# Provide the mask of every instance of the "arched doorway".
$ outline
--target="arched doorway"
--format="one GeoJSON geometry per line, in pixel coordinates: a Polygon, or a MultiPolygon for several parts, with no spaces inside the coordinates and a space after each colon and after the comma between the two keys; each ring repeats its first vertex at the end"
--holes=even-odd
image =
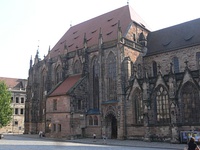
{"type": "Polygon", "coordinates": [[[117,138],[117,121],[116,117],[112,114],[108,114],[105,118],[106,126],[106,133],[108,138],[115,139],[117,138]]]}

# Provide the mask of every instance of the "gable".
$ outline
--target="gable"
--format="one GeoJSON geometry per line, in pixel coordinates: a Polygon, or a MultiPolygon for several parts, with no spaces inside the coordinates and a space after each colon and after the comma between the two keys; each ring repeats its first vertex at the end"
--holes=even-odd
{"type": "Polygon", "coordinates": [[[112,41],[113,40],[117,39],[118,22],[120,22],[121,32],[122,30],[122,35],[126,35],[127,29],[133,21],[134,22],[138,22],[138,24],[144,27],[147,26],[146,24],[129,5],[127,5],[120,8],[104,14],[71,27],[63,36],[57,43],[53,48],[50,53],[50,58],[58,56],[58,54],[64,54],[66,49],[69,53],[78,49],[82,49],[84,46],[83,42],[84,40],[84,36],[86,36],[87,43],[88,47],[98,44],[98,40],[100,32],[102,33],[103,41],[104,42],[112,41]]]}

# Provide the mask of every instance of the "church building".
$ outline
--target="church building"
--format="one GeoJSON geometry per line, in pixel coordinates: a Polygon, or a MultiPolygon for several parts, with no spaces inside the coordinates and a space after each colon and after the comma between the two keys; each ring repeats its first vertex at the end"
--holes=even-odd
{"type": "Polygon", "coordinates": [[[38,50],[33,61],[31,58],[27,89],[27,99],[25,107],[25,133],[37,133],[42,130],[49,137],[70,139],[84,137],[92,137],[95,132],[98,139],[105,135],[109,138],[116,139],[136,139],[148,141],[168,141],[174,143],[179,142],[181,131],[200,131],[200,119],[199,115],[200,107],[200,95],[199,91],[200,81],[200,19],[193,20],[152,32],[148,26],[130,6],[127,5],[73,26],[64,34],[53,48],[49,50],[48,54],[42,59],[40,59],[38,50]]]}

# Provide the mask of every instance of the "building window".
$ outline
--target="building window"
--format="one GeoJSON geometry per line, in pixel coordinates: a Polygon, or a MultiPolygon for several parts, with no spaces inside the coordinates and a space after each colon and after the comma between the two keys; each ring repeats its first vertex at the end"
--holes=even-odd
{"type": "Polygon", "coordinates": [[[136,123],[138,124],[142,124],[143,122],[143,107],[142,98],[142,94],[141,90],[140,90],[137,88],[134,93],[134,100],[135,104],[134,108],[135,108],[136,123]]]}
{"type": "Polygon", "coordinates": [[[57,110],[57,99],[53,99],[53,109],[54,111],[57,110]]]}
{"type": "Polygon", "coordinates": [[[11,102],[13,102],[13,97],[11,97],[11,102]]]}
{"type": "Polygon", "coordinates": [[[14,124],[16,126],[18,126],[18,121],[15,121],[14,124]]]}
{"type": "Polygon", "coordinates": [[[89,125],[93,125],[93,119],[90,115],[89,118],[89,125]]]}
{"type": "Polygon", "coordinates": [[[94,116],[94,125],[98,125],[98,117],[96,116],[94,116]]]}
{"type": "Polygon", "coordinates": [[[22,96],[21,100],[21,103],[24,103],[24,98],[22,96]]]}
{"type": "Polygon", "coordinates": [[[200,69],[200,52],[197,52],[196,55],[196,59],[197,69],[200,69]]]}
{"type": "Polygon", "coordinates": [[[179,62],[178,57],[174,57],[173,60],[174,69],[174,73],[178,73],[179,71],[179,62]]]}
{"type": "Polygon", "coordinates": [[[79,61],[77,60],[74,64],[74,74],[77,74],[81,72],[81,65],[79,61]]]}
{"type": "Polygon", "coordinates": [[[56,124],[53,124],[53,130],[55,133],[56,129],[56,124]]]}
{"type": "Polygon", "coordinates": [[[154,60],[153,62],[153,66],[152,64],[153,71],[153,75],[154,77],[157,76],[157,64],[154,60]]]}
{"type": "Polygon", "coordinates": [[[156,113],[157,123],[161,124],[165,124],[170,122],[169,106],[169,104],[168,93],[163,86],[159,86],[156,91],[156,113]]]}
{"type": "Polygon", "coordinates": [[[18,108],[15,108],[15,114],[18,115],[18,108]]]}
{"type": "Polygon", "coordinates": [[[61,124],[58,124],[58,132],[61,132],[61,124]]]}
{"type": "Polygon", "coordinates": [[[20,114],[23,115],[24,113],[24,109],[20,109],[20,114]]]}
{"type": "Polygon", "coordinates": [[[133,41],[136,41],[136,35],[137,34],[133,33],[133,41]]]}
{"type": "Polygon", "coordinates": [[[62,69],[60,65],[56,68],[55,73],[55,78],[56,84],[60,82],[61,80],[62,82],[62,69]]]}
{"type": "Polygon", "coordinates": [[[94,109],[98,109],[99,107],[99,66],[97,58],[96,57],[93,61],[92,76],[93,74],[93,107],[94,109]]]}
{"type": "Polygon", "coordinates": [[[183,123],[199,123],[200,121],[199,115],[200,111],[199,109],[200,105],[199,98],[199,91],[197,87],[192,83],[190,82],[186,82],[188,83],[185,83],[182,89],[181,93],[182,105],[183,119],[183,123]]]}
{"type": "Polygon", "coordinates": [[[107,71],[108,70],[107,72],[108,76],[107,74],[108,78],[107,78],[108,80],[108,99],[111,100],[117,99],[117,91],[115,90],[117,90],[116,86],[117,88],[116,83],[116,60],[115,56],[112,52],[108,55],[107,62],[107,66],[108,64],[107,69],[108,67],[107,71]]]}
{"type": "Polygon", "coordinates": [[[19,103],[19,97],[16,97],[16,103],[19,103]]]}
{"type": "Polygon", "coordinates": [[[81,110],[82,108],[82,102],[79,98],[78,103],[78,110],[81,110]]]}

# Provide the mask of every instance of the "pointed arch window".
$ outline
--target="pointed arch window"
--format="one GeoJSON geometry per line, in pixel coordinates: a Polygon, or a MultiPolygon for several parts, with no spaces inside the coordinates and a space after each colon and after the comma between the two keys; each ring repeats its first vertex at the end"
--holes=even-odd
{"type": "Polygon", "coordinates": [[[165,90],[164,86],[160,86],[162,85],[158,86],[158,87],[155,92],[156,92],[155,104],[156,106],[156,119],[157,123],[162,124],[166,124],[170,123],[169,102],[168,93],[166,89],[165,90]]]}
{"type": "Polygon", "coordinates": [[[179,71],[179,62],[178,57],[173,57],[173,61],[174,69],[174,73],[178,73],[179,71]]]}
{"type": "Polygon", "coordinates": [[[75,61],[73,69],[74,74],[82,73],[81,72],[81,66],[80,61],[76,60],[78,61],[75,61]]]}
{"type": "Polygon", "coordinates": [[[197,52],[196,55],[196,59],[197,69],[200,69],[200,52],[197,52]]]}
{"type": "Polygon", "coordinates": [[[157,64],[154,60],[152,65],[153,71],[153,76],[157,76],[157,64]]]}
{"type": "Polygon", "coordinates": [[[182,104],[183,120],[182,118],[184,124],[185,123],[199,123],[200,121],[199,115],[200,111],[199,109],[200,105],[199,98],[199,93],[198,95],[199,91],[198,90],[193,83],[189,82],[187,82],[183,87],[181,93],[182,104]]]}
{"type": "Polygon", "coordinates": [[[60,64],[59,67],[58,65],[55,71],[55,78],[56,84],[60,82],[62,79],[62,69],[60,64]]]}
{"type": "Polygon", "coordinates": [[[141,90],[137,89],[136,89],[134,93],[135,93],[134,96],[134,105],[136,105],[132,108],[135,108],[135,112],[136,124],[142,124],[143,122],[143,105],[142,98],[142,94],[141,90]]]}
{"type": "Polygon", "coordinates": [[[99,66],[97,58],[96,57],[93,61],[92,73],[93,77],[92,75],[93,81],[92,79],[93,83],[93,107],[94,109],[98,109],[99,107],[99,66]]]}
{"type": "Polygon", "coordinates": [[[108,55],[107,62],[107,68],[108,72],[107,70],[108,87],[107,85],[108,89],[108,99],[110,100],[115,99],[117,98],[116,85],[116,60],[115,56],[112,52],[108,55]]]}

